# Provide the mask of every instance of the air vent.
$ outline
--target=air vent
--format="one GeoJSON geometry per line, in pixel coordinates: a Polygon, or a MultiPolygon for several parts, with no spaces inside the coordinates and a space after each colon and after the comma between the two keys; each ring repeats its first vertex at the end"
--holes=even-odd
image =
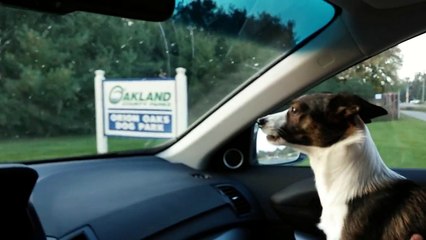
{"type": "Polygon", "coordinates": [[[96,240],[96,238],[94,232],[87,226],[86,226],[63,237],[59,240],[96,240]]]}
{"type": "Polygon", "coordinates": [[[235,187],[228,185],[219,185],[217,187],[220,192],[227,197],[232,205],[237,215],[243,215],[248,213],[251,211],[251,207],[249,202],[247,200],[235,187]]]}
{"type": "Polygon", "coordinates": [[[212,178],[211,177],[211,176],[207,174],[201,173],[194,173],[190,175],[193,176],[191,177],[198,179],[204,179],[204,180],[212,178]]]}
{"type": "Polygon", "coordinates": [[[72,237],[71,240],[89,240],[84,232],[81,233],[77,235],[72,237]]]}

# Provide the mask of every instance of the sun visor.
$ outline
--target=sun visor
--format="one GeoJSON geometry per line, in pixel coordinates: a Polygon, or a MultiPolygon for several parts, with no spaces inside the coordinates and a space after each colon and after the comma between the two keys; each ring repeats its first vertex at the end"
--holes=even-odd
{"type": "Polygon", "coordinates": [[[174,0],[149,1],[131,0],[122,0],[118,1],[114,0],[93,0],[89,1],[83,0],[64,0],[60,1],[54,0],[0,0],[0,4],[15,7],[35,10],[60,14],[65,14],[76,11],[83,11],[116,16],[120,17],[145,20],[150,21],[163,21],[169,18],[173,13],[175,4],[174,0]]]}

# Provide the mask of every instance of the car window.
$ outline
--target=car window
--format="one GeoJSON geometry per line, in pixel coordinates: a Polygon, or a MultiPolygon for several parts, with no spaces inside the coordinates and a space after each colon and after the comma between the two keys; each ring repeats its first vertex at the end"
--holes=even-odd
{"type": "Polygon", "coordinates": [[[202,119],[222,102],[304,40],[327,24],[334,17],[334,8],[325,1],[287,1],[271,0],[265,1],[247,0],[196,0],[192,1],[176,1],[176,8],[172,18],[164,22],[150,22],[79,12],[62,15],[34,12],[0,5],[0,80],[2,110],[0,114],[1,131],[0,136],[0,161],[7,162],[50,159],[116,152],[127,150],[151,150],[172,142],[198,121],[202,119]],[[102,90],[95,94],[95,90],[102,90]]]}
{"type": "MultiPolygon", "coordinates": [[[[346,70],[310,89],[305,93],[324,92],[347,92],[356,94],[387,109],[388,115],[374,120],[367,125],[382,157],[388,166],[398,168],[426,168],[426,137],[426,113],[425,92],[426,68],[423,63],[426,55],[426,34],[414,38],[373,57],[346,70]]],[[[289,148],[281,147],[277,148],[269,145],[266,141],[260,130],[257,142],[258,162],[262,164],[291,163],[298,165],[309,165],[308,159],[297,157],[297,152],[289,148]]]]}

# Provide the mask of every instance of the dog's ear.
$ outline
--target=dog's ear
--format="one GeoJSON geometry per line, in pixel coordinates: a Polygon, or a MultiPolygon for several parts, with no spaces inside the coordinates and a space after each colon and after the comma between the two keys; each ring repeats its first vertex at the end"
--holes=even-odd
{"type": "Polygon", "coordinates": [[[336,117],[348,119],[358,114],[365,123],[370,123],[372,119],[381,116],[386,115],[387,111],[383,108],[379,106],[372,104],[367,101],[356,95],[350,94],[337,94],[330,99],[328,106],[328,110],[334,112],[336,117]]]}

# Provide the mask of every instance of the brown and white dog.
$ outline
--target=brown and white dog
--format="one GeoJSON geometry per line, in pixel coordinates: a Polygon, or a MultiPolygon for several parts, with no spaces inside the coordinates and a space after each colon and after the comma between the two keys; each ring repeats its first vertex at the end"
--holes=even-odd
{"type": "Polygon", "coordinates": [[[318,227],[323,230],[329,240],[343,239],[347,240],[358,239],[393,239],[404,240],[413,239],[419,235],[426,236],[426,193],[420,187],[388,168],[382,160],[365,123],[370,123],[372,118],[387,114],[386,110],[370,103],[355,95],[347,94],[338,94],[321,93],[303,96],[293,101],[288,110],[257,119],[258,125],[266,135],[269,142],[276,145],[286,145],[294,148],[308,155],[315,177],[316,186],[323,209],[318,227]]]}

